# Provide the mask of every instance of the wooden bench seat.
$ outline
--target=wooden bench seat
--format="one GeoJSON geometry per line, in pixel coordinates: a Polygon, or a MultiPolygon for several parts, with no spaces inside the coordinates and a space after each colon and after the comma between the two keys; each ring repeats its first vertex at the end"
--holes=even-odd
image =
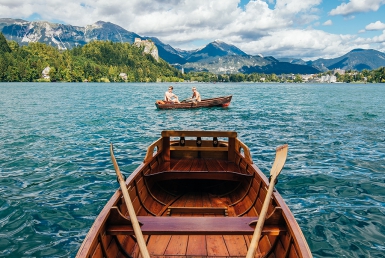
{"type": "MultiPolygon", "coordinates": [[[[168,216],[164,217],[144,216],[136,216],[141,226],[141,229],[144,235],[251,235],[253,234],[258,217],[172,217],[168,216]]],[[[134,231],[131,225],[131,221],[126,217],[121,214],[117,207],[113,207],[106,225],[106,232],[110,235],[134,235],[134,231]]],[[[278,225],[265,224],[261,234],[266,235],[278,235],[286,233],[286,228],[278,225]]]]}
{"type": "Polygon", "coordinates": [[[167,215],[171,217],[172,213],[188,213],[192,214],[196,213],[205,214],[215,214],[219,215],[228,216],[228,211],[227,207],[175,207],[169,206],[167,209],[167,215]]]}
{"type": "Polygon", "coordinates": [[[214,180],[241,181],[245,177],[253,177],[254,175],[250,173],[246,173],[241,171],[239,167],[233,162],[222,160],[200,159],[189,159],[173,160],[168,162],[164,162],[159,165],[152,168],[150,172],[147,173],[143,176],[148,177],[153,177],[157,181],[161,181],[177,179],[191,179],[214,180]]]}
{"type": "MultiPolygon", "coordinates": [[[[259,218],[255,217],[160,217],[138,216],[138,220],[142,223],[141,228],[144,235],[250,235],[254,234],[255,224],[250,227],[249,223],[259,218]]],[[[133,235],[135,230],[129,225],[112,225],[107,227],[106,232],[111,235],[133,235]]],[[[262,234],[275,235],[279,235],[287,231],[286,229],[278,226],[271,226],[267,225],[262,229],[262,234]]]]}
{"type": "Polygon", "coordinates": [[[143,176],[148,177],[152,177],[157,179],[154,180],[159,181],[169,180],[182,179],[205,179],[210,180],[208,179],[218,180],[239,181],[243,178],[248,177],[250,178],[254,176],[253,175],[245,174],[234,172],[229,172],[217,171],[213,172],[191,171],[177,171],[173,170],[175,171],[164,171],[146,175],[143,176]]]}
{"type": "Polygon", "coordinates": [[[171,161],[166,161],[151,167],[151,170],[148,175],[161,173],[166,172],[207,172],[205,173],[213,172],[217,172],[219,171],[224,172],[244,174],[254,174],[243,171],[241,171],[240,167],[233,162],[228,161],[224,160],[202,159],[197,158],[195,159],[171,159],[171,161]]]}

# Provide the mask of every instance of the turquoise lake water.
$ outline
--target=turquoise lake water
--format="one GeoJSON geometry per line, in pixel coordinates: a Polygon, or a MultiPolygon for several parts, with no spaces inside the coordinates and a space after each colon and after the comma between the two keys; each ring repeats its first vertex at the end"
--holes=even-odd
{"type": "Polygon", "coordinates": [[[143,161],[147,146],[157,139],[163,129],[188,130],[235,130],[242,141],[249,146],[255,163],[267,175],[274,160],[275,147],[285,143],[289,144],[288,159],[279,179],[277,189],[285,200],[299,223],[315,257],[385,257],[385,84],[181,84],[167,84],[19,83],[0,83],[0,257],[74,257],[92,223],[107,201],[119,186],[109,156],[109,144],[114,142],[116,159],[127,176],[143,161]],[[174,85],[174,93],[183,99],[191,95],[191,87],[196,85],[203,98],[233,94],[233,100],[229,108],[221,108],[186,110],[156,110],[154,101],[162,98],[169,85],[174,85]]]}

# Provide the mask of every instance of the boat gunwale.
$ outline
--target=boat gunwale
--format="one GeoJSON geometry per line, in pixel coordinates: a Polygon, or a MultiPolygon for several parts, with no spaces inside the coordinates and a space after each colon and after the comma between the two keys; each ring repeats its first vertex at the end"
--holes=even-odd
{"type": "MultiPolygon", "coordinates": [[[[112,207],[116,205],[120,200],[123,196],[122,192],[119,187],[119,189],[117,189],[98,215],[90,229],[77,253],[76,257],[87,257],[88,252],[93,246],[96,241],[96,246],[98,240],[97,236],[104,231],[105,225],[108,219],[108,216],[112,207]],[[96,229],[98,229],[96,233],[96,229]]],[[[140,173],[150,162],[142,163],[139,165],[125,181],[126,186],[130,186],[130,183],[134,183],[136,176],[140,175],[140,173]]]]}
{"type": "MultiPolygon", "coordinates": [[[[299,253],[300,257],[308,257],[306,256],[300,256],[305,253],[310,254],[309,258],[312,257],[310,249],[308,245],[305,237],[297,221],[289,208],[283,198],[278,191],[274,190],[272,197],[277,204],[282,210],[282,214],[288,226],[288,230],[293,237],[293,241],[295,242],[297,247],[300,248],[299,253]],[[303,241],[298,241],[300,239],[303,241]]],[[[251,165],[259,175],[264,184],[266,188],[270,185],[267,177],[263,173],[255,164],[251,164],[251,165]]]]}

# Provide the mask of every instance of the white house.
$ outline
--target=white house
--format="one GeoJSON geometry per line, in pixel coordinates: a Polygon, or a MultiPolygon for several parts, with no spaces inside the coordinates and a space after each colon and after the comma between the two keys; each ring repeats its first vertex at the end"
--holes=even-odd
{"type": "Polygon", "coordinates": [[[124,80],[127,80],[128,77],[126,73],[120,73],[119,76],[121,78],[124,80]]]}
{"type": "Polygon", "coordinates": [[[51,69],[48,65],[42,72],[42,78],[45,79],[49,80],[50,78],[49,74],[51,69]]]}
{"type": "Polygon", "coordinates": [[[333,75],[328,75],[328,74],[326,75],[321,77],[321,78],[320,82],[323,83],[336,83],[337,81],[337,77],[333,75]]]}

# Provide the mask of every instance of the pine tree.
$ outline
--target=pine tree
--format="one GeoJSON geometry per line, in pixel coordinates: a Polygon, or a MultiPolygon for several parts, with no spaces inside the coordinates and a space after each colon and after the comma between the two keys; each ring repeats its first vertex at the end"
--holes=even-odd
{"type": "Polygon", "coordinates": [[[0,31],[0,54],[8,52],[9,54],[11,51],[11,50],[8,44],[6,39],[2,33],[0,31]]]}

